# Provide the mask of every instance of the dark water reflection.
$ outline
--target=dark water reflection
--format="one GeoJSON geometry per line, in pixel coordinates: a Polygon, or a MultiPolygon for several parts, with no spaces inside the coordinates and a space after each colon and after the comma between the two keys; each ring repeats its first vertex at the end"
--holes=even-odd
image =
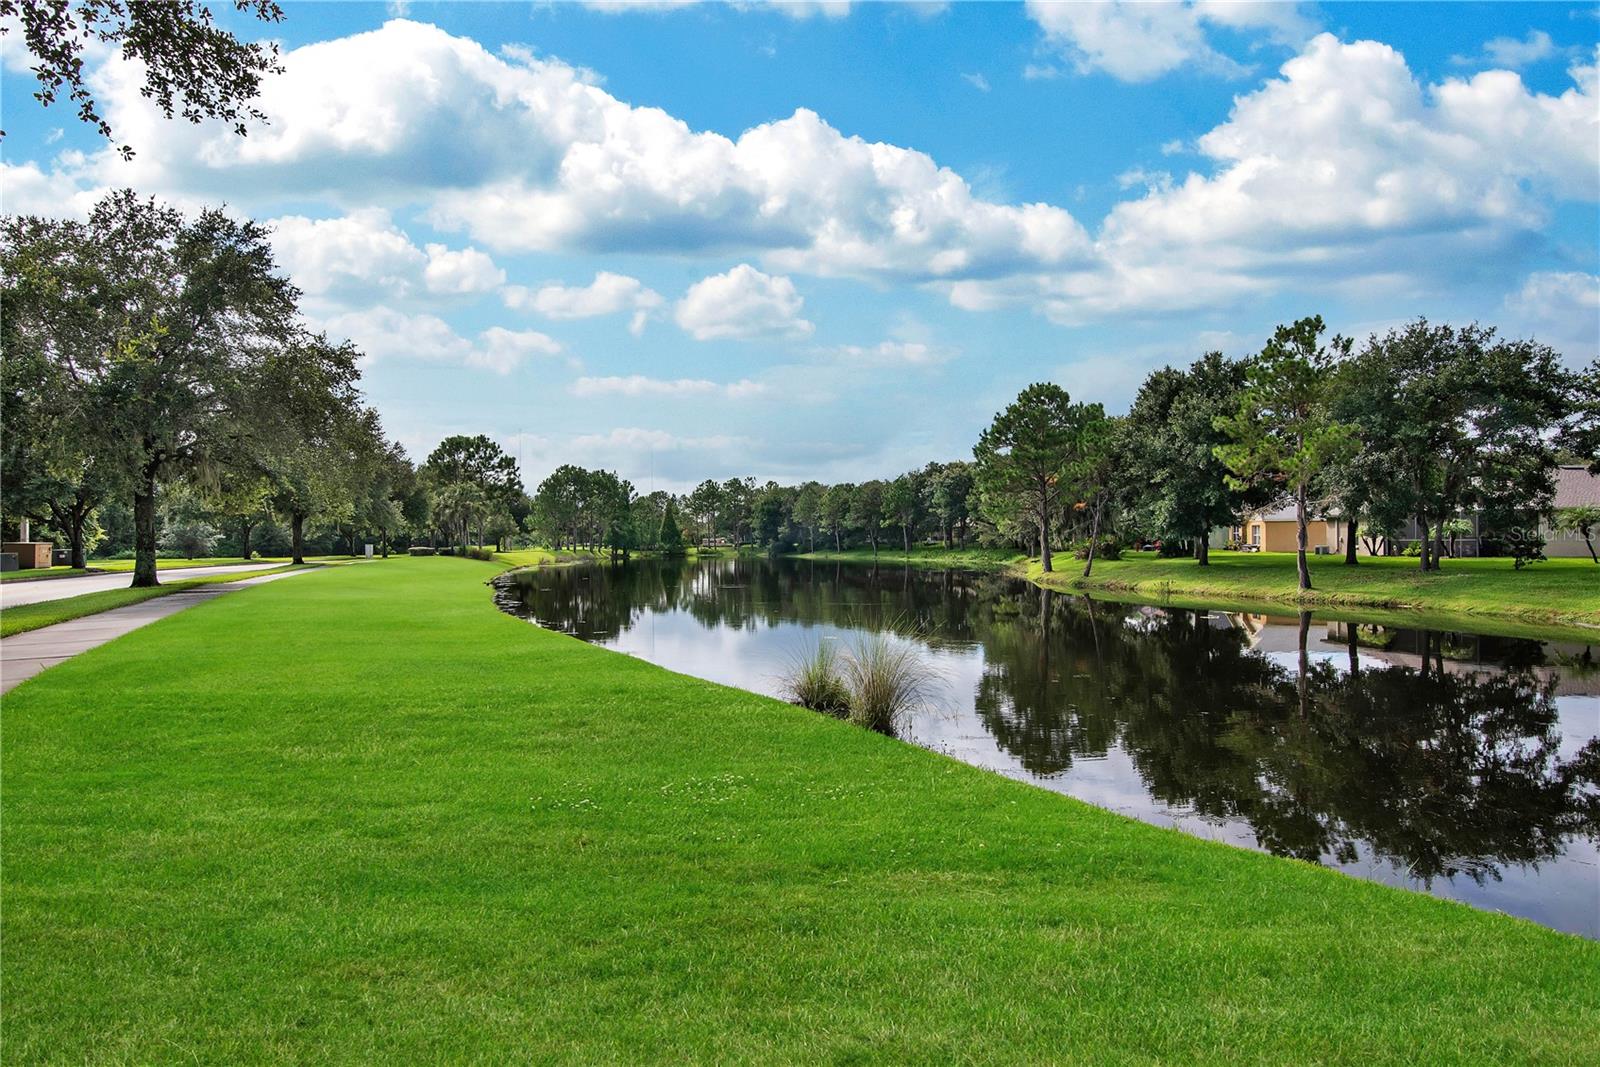
{"type": "Polygon", "coordinates": [[[503,578],[496,599],[508,612],[689,674],[775,695],[790,659],[824,639],[848,642],[861,631],[880,630],[917,646],[939,674],[938,698],[899,727],[903,738],[1147,821],[1528,917],[1558,928],[1600,938],[1600,647],[1325,621],[1120,605],[1061,595],[1004,576],[756,559],[724,559],[532,570],[503,578]]]}

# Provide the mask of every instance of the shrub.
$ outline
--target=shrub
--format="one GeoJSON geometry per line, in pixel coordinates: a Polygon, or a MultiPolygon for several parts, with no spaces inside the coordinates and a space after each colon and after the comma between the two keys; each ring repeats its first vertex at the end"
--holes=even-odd
{"type": "MultiPolygon", "coordinates": [[[[1118,539],[1111,537],[1101,537],[1095,553],[1096,559],[1111,560],[1120,559],[1122,552],[1122,545],[1118,539]]],[[[1075,558],[1085,561],[1088,557],[1089,539],[1083,539],[1073,544],[1072,553],[1075,558]]],[[[1162,552],[1165,554],[1165,545],[1162,552]]]]}
{"type": "Polygon", "coordinates": [[[468,558],[481,561],[492,561],[494,557],[494,550],[487,548],[474,546],[467,549],[464,554],[468,558]]]}

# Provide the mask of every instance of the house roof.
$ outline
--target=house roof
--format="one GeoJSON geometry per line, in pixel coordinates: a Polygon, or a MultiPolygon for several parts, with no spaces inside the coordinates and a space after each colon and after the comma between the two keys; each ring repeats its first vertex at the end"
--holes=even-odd
{"type": "MultiPolygon", "coordinates": [[[[1291,498],[1264,509],[1251,513],[1246,517],[1246,521],[1282,522],[1296,522],[1297,518],[1295,501],[1291,498]]],[[[1338,519],[1340,514],[1338,507],[1323,507],[1318,501],[1308,502],[1308,521],[1320,521],[1326,519],[1338,519]]]]}
{"type": "Polygon", "coordinates": [[[1562,508],[1588,505],[1600,507],[1600,475],[1591,474],[1583,465],[1563,465],[1556,470],[1556,487],[1553,500],[1553,507],[1562,508]]]}

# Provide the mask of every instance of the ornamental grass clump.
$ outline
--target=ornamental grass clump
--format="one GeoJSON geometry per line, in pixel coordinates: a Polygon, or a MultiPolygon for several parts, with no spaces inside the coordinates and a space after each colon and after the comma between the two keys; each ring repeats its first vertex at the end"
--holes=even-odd
{"type": "Polygon", "coordinates": [[[842,671],[844,683],[849,693],[849,721],[882,733],[893,735],[903,717],[926,703],[936,677],[934,669],[922,659],[916,646],[892,642],[880,632],[861,637],[843,658],[842,671]]]}
{"type": "Polygon", "coordinates": [[[840,717],[847,717],[850,709],[850,696],[840,672],[840,658],[836,645],[824,641],[809,655],[796,657],[783,680],[783,688],[793,702],[804,707],[840,717]]]}

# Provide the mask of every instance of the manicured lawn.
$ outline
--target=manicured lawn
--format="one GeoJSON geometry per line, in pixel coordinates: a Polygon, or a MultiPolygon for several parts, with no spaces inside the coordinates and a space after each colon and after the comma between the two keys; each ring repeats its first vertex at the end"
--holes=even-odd
{"type": "Polygon", "coordinates": [[[203,585],[229,582],[292,569],[279,567],[259,570],[243,568],[234,573],[173,581],[152,587],[105,590],[49,601],[7,607],[0,614],[0,638],[91,615],[203,585]]]}
{"type": "MultiPolygon", "coordinates": [[[[1516,629],[1580,636],[1600,624],[1600,567],[1587,559],[1555,559],[1516,570],[1509,559],[1446,560],[1442,573],[1421,574],[1415,558],[1363,558],[1357,567],[1346,567],[1341,557],[1310,557],[1314,589],[1308,596],[1298,591],[1294,554],[1212,551],[1210,567],[1201,568],[1191,559],[1162,559],[1149,552],[1126,553],[1120,561],[1096,560],[1090,580],[1082,579],[1083,562],[1066,553],[1055,555],[1053,575],[1044,576],[1037,562],[1006,549],[965,549],[917,548],[908,556],[898,551],[880,551],[880,564],[1013,569],[1055,589],[1107,592],[1123,599],[1219,607],[1280,604],[1322,608],[1357,607],[1416,613],[1413,624],[1448,626],[1482,619],[1507,621],[1516,629]]],[[[851,549],[842,553],[818,552],[800,558],[872,561],[871,550],[851,549]]]]}
{"type": "Polygon", "coordinates": [[[514,567],[539,566],[585,561],[600,558],[598,554],[584,551],[568,550],[557,551],[546,548],[528,548],[495,553],[495,559],[514,567]]]}
{"type": "MultiPolygon", "coordinates": [[[[931,546],[915,546],[908,555],[898,544],[890,545],[880,545],[877,561],[883,565],[900,565],[909,564],[936,567],[991,569],[1025,565],[1027,558],[1013,549],[973,547],[947,549],[931,546]]],[[[819,548],[815,553],[802,553],[799,558],[824,561],[873,562],[874,556],[870,549],[850,549],[839,552],[819,548]]]]}
{"type": "MultiPolygon", "coordinates": [[[[26,569],[0,575],[0,581],[12,581],[47,578],[51,579],[72,577],[94,572],[131,573],[134,568],[134,560],[100,560],[90,559],[87,568],[82,569],[62,567],[26,569]]],[[[283,561],[289,557],[268,558],[259,556],[247,561],[239,557],[215,557],[211,558],[183,559],[157,559],[157,571],[179,570],[202,567],[283,561]]],[[[308,557],[308,559],[346,559],[352,557],[342,556],[338,557],[308,557]]]]}
{"type": "Polygon", "coordinates": [[[50,567],[52,568],[26,568],[8,572],[0,573],[0,583],[7,582],[79,576],[91,572],[86,568],[50,567]]]}
{"type": "MultiPolygon", "coordinates": [[[[1509,559],[1445,560],[1442,572],[1423,574],[1414,558],[1363,558],[1357,567],[1345,566],[1341,557],[1311,557],[1313,592],[1301,595],[1296,584],[1295,556],[1291,553],[1242,553],[1213,551],[1210,567],[1200,567],[1188,559],[1160,559],[1152,553],[1131,553],[1117,561],[1096,561],[1090,581],[1081,579],[1082,561],[1058,556],[1056,575],[1047,580],[1052,587],[1120,590],[1155,600],[1171,596],[1407,609],[1464,617],[1497,617],[1529,623],[1600,625],[1600,567],[1587,559],[1554,559],[1516,570],[1509,559]]],[[[1030,578],[1041,579],[1037,562],[1030,565],[1030,578]]]]}
{"type": "Polygon", "coordinates": [[[210,601],[45,672],[5,698],[2,1000],[6,1058],[13,1061],[600,1062],[758,1061],[1595,1062],[1600,1056],[1600,945],[1520,921],[1153,828],[797,708],[664,671],[497,613],[483,584],[496,565],[428,557],[332,569],[210,601]]]}

